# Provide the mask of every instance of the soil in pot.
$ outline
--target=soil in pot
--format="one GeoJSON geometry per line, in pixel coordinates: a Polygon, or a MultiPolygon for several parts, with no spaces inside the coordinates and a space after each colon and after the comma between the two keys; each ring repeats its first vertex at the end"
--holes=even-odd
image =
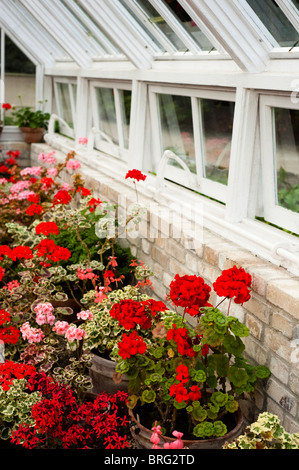
{"type": "MultiPolygon", "coordinates": [[[[240,435],[243,429],[243,417],[241,411],[239,410],[234,414],[229,413],[221,420],[226,424],[228,431],[224,436],[207,439],[202,439],[198,438],[188,431],[188,419],[185,413],[180,413],[175,426],[175,430],[184,433],[183,439],[184,447],[191,449],[221,449],[224,443],[234,439],[240,435]]],[[[132,434],[135,440],[137,449],[151,449],[153,444],[149,441],[152,435],[152,428],[156,420],[158,421],[157,415],[152,406],[146,404],[141,407],[137,407],[134,410],[134,414],[130,409],[130,416],[135,425],[132,428],[132,434]]],[[[170,443],[176,439],[168,436],[166,430],[166,435],[161,437],[161,447],[163,447],[163,443],[167,442],[170,443]]]]}

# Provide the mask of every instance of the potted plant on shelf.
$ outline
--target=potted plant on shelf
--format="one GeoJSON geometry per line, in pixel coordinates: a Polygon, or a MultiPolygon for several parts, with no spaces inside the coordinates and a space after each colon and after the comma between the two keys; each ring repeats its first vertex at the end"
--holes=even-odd
{"type": "MultiPolygon", "coordinates": [[[[117,363],[116,370],[128,377],[129,406],[136,431],[134,435],[138,448],[151,448],[151,428],[156,421],[164,431],[164,439],[171,443],[171,433],[176,429],[184,434],[184,445],[190,448],[220,448],[224,443],[240,434],[242,427],[242,417],[239,406],[239,401],[255,390],[259,379],[267,378],[270,373],[268,367],[251,365],[243,355],[245,347],[241,337],[249,336],[249,329],[236,318],[222,313],[217,306],[213,307],[209,302],[211,287],[199,276],[182,276],[176,275],[170,286],[169,298],[177,308],[183,308],[183,314],[152,305],[134,305],[124,300],[114,305],[110,311],[110,315],[117,320],[126,330],[114,353],[117,363]],[[187,321],[187,314],[197,318],[196,326],[191,326],[187,321]]],[[[235,267],[223,272],[213,285],[215,292],[224,297],[220,303],[228,299],[241,304],[250,298],[249,288],[252,279],[243,269],[235,267]]]]}
{"type": "MultiPolygon", "coordinates": [[[[42,110],[33,110],[33,108],[29,106],[25,106],[21,105],[20,107],[13,107],[14,112],[13,110],[12,114],[15,119],[15,123],[20,129],[23,135],[24,141],[27,143],[37,143],[41,141],[43,137],[45,130],[47,130],[50,117],[50,113],[45,112],[42,110]]],[[[20,100],[22,98],[19,96],[20,100]]]]}

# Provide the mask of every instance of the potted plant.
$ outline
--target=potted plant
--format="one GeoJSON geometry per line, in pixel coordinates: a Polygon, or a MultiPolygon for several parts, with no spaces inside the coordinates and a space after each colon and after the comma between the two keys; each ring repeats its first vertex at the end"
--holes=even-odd
{"type": "MultiPolygon", "coordinates": [[[[22,132],[24,139],[25,143],[37,143],[41,141],[43,137],[45,130],[47,130],[50,117],[50,113],[46,112],[42,110],[35,110],[30,106],[23,106],[21,101],[21,106],[19,107],[13,107],[14,111],[12,113],[15,119],[15,124],[19,127],[22,132]]],[[[19,96],[20,100],[22,98],[19,96]]]]}
{"type": "Polygon", "coordinates": [[[129,421],[124,413],[126,394],[119,392],[112,395],[104,393],[100,394],[92,400],[79,401],[76,395],[68,385],[56,382],[43,373],[32,375],[28,381],[28,386],[31,392],[40,394],[40,400],[32,406],[31,415],[31,421],[24,421],[12,432],[11,443],[31,449],[124,449],[130,447],[130,443],[127,437],[129,421]]]}
{"type": "MultiPolygon", "coordinates": [[[[169,298],[177,308],[183,309],[182,314],[158,307],[154,304],[136,305],[123,300],[113,306],[110,313],[126,330],[114,353],[117,363],[116,370],[128,377],[129,407],[138,432],[135,436],[138,446],[150,448],[151,427],[156,420],[163,430],[166,438],[176,429],[183,433],[187,447],[221,447],[227,439],[235,437],[235,433],[241,433],[242,422],[239,409],[239,401],[255,390],[259,379],[267,378],[271,372],[264,366],[252,366],[243,355],[245,347],[241,337],[249,336],[249,329],[236,318],[221,312],[217,306],[213,307],[209,302],[211,287],[199,276],[176,276],[170,285],[169,298]],[[191,326],[187,321],[187,314],[198,319],[196,326],[191,326]],[[144,334],[140,334],[137,328],[138,324],[144,334]]],[[[223,272],[213,285],[215,292],[230,302],[243,303],[249,299],[251,278],[243,269],[235,267],[223,272]]]]}
{"type": "Polygon", "coordinates": [[[247,427],[245,433],[241,435],[236,439],[224,445],[222,449],[299,449],[299,433],[291,434],[285,431],[284,427],[282,426],[278,417],[270,412],[264,412],[259,414],[258,419],[253,423],[247,427]]]}

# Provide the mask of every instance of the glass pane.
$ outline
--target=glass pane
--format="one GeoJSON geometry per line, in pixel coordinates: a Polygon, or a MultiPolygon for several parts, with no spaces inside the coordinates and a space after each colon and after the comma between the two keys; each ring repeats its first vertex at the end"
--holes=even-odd
{"type": "Polygon", "coordinates": [[[277,178],[277,204],[293,211],[299,212],[299,110],[291,110],[278,108],[274,108],[275,145],[275,159],[277,178]]]}
{"type": "Polygon", "coordinates": [[[124,141],[124,147],[128,149],[129,147],[129,135],[130,123],[131,101],[131,91],[127,90],[119,90],[121,109],[122,122],[124,141]]]}
{"type": "Polygon", "coordinates": [[[209,40],[205,36],[198,27],[192,19],[177,0],[163,0],[174,14],[176,18],[180,23],[183,28],[191,35],[193,39],[199,46],[203,50],[209,50],[213,49],[213,46],[209,40]]]}
{"type": "Polygon", "coordinates": [[[146,33],[154,43],[161,52],[165,52],[165,51],[164,47],[160,44],[156,38],[152,33],[147,27],[148,19],[145,19],[146,23],[143,22],[135,13],[125,2],[125,0],[119,0],[120,2],[123,6],[130,14],[139,25],[146,33]]]}
{"type": "Polygon", "coordinates": [[[115,105],[114,98],[114,90],[110,88],[97,88],[96,90],[98,110],[99,111],[100,129],[110,139],[116,144],[119,144],[116,115],[115,105]]]}
{"type": "MultiPolygon", "coordinates": [[[[160,113],[161,127],[161,132],[163,151],[167,150],[171,150],[185,162],[189,168],[191,172],[196,173],[195,150],[194,145],[191,101],[190,97],[172,95],[160,94],[158,96],[158,101],[160,113]]],[[[169,163],[180,168],[182,167],[176,162],[170,159],[169,163]]]]}
{"type": "MultiPolygon", "coordinates": [[[[9,37],[5,35],[5,101],[16,107],[23,106],[28,106],[35,108],[36,99],[35,90],[35,66],[25,54],[17,47],[15,43],[11,41],[9,37]]],[[[9,111],[5,111],[5,125],[13,125],[12,109],[9,111]]]]}
{"type": "Polygon", "coordinates": [[[148,0],[136,0],[139,5],[144,12],[147,16],[150,22],[156,25],[161,31],[169,40],[178,51],[182,52],[186,52],[187,48],[185,45],[171,28],[161,16],[158,11],[154,8],[148,0]]]}
{"type": "Polygon", "coordinates": [[[58,83],[59,98],[62,114],[61,118],[72,128],[74,127],[73,120],[71,105],[71,102],[69,90],[69,85],[66,83],[58,83]]]}
{"type": "Polygon", "coordinates": [[[226,185],[228,181],[228,176],[230,155],[234,110],[234,103],[231,102],[207,99],[201,99],[200,102],[202,119],[203,133],[204,169],[204,173],[205,177],[212,180],[226,185]]]}
{"type": "Polygon", "coordinates": [[[277,4],[272,0],[247,0],[247,2],[257,15],[281,47],[290,47],[294,45],[299,39],[299,34],[289,21],[283,12],[277,4]]]}

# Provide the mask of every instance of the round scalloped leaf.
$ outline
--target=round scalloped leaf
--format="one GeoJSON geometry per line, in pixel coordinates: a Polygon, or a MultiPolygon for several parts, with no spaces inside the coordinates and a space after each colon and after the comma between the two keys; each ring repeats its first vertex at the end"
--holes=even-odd
{"type": "Polygon", "coordinates": [[[129,396],[126,403],[129,409],[133,409],[136,405],[138,401],[138,397],[137,396],[132,394],[133,395],[129,395],[129,396]]]}
{"type": "Polygon", "coordinates": [[[248,376],[247,372],[243,369],[239,368],[236,366],[231,366],[228,373],[230,382],[231,382],[237,387],[241,387],[245,386],[248,382],[248,376]]]}
{"type": "Polygon", "coordinates": [[[201,406],[195,406],[197,407],[193,407],[192,413],[192,417],[197,421],[201,421],[200,422],[204,421],[207,417],[207,411],[201,406]]]}
{"type": "Polygon", "coordinates": [[[156,399],[156,394],[154,390],[144,390],[141,397],[142,400],[147,403],[154,403],[156,399]]]}
{"type": "Polygon", "coordinates": [[[233,317],[229,317],[230,321],[229,320],[229,325],[230,329],[235,336],[237,336],[244,337],[249,336],[249,328],[247,327],[238,320],[237,318],[233,317]]]}
{"type": "Polygon", "coordinates": [[[214,428],[214,433],[213,435],[217,437],[224,436],[227,432],[227,428],[225,424],[221,421],[215,421],[213,426],[214,428]]]}
{"type": "Polygon", "coordinates": [[[223,344],[226,350],[229,354],[240,355],[241,355],[245,348],[245,346],[241,339],[238,336],[236,337],[232,335],[227,335],[224,339],[223,344]]]}
{"type": "Polygon", "coordinates": [[[66,293],[60,292],[56,292],[54,296],[55,300],[60,301],[67,301],[68,299],[68,295],[66,293]]]}
{"type": "Polygon", "coordinates": [[[265,366],[257,366],[255,370],[257,378],[264,379],[270,376],[271,373],[269,369],[265,366]]]}

